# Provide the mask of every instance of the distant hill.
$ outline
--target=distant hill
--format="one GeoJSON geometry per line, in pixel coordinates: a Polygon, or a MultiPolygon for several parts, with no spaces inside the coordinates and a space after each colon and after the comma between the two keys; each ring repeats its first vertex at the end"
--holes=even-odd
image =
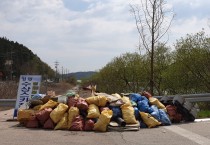
{"type": "Polygon", "coordinates": [[[54,71],[49,65],[44,62],[35,54],[28,48],[22,44],[20,44],[17,42],[11,41],[9,40],[5,37],[0,37],[0,80],[8,80],[6,79],[12,80],[19,77],[21,75],[27,74],[48,76],[48,78],[50,78],[54,76],[54,71]]]}
{"type": "Polygon", "coordinates": [[[70,73],[67,75],[75,77],[77,80],[85,79],[90,77],[96,73],[95,71],[89,71],[85,72],[78,72],[70,73]]]}

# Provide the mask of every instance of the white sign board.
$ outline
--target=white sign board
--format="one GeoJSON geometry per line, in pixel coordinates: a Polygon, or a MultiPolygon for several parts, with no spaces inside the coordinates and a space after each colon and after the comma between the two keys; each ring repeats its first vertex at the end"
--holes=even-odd
{"type": "Polygon", "coordinates": [[[17,113],[19,108],[26,109],[28,109],[29,105],[28,107],[28,101],[32,98],[33,98],[34,95],[39,94],[40,85],[41,81],[41,76],[39,75],[21,75],[20,77],[18,89],[17,97],[14,113],[13,117],[17,117],[17,113]]]}

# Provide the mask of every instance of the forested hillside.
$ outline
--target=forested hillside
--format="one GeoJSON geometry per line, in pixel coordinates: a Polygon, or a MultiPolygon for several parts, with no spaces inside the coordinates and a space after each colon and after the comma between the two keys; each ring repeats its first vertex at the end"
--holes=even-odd
{"type": "Polygon", "coordinates": [[[44,62],[35,54],[29,49],[23,45],[18,43],[18,42],[11,41],[4,37],[0,38],[0,80],[13,80],[17,78],[21,75],[28,74],[38,75],[42,75],[44,78],[46,77],[50,78],[54,76],[54,71],[44,62]]]}

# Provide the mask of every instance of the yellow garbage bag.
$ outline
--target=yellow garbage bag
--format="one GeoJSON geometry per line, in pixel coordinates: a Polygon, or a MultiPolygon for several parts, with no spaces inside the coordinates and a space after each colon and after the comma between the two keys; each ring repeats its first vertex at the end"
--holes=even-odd
{"type": "Polygon", "coordinates": [[[89,104],[93,104],[98,105],[98,103],[99,101],[97,96],[92,96],[87,98],[86,97],[86,102],[89,104]]]}
{"type": "Polygon", "coordinates": [[[49,100],[46,104],[42,105],[39,110],[42,110],[46,108],[55,108],[53,107],[57,106],[58,102],[52,101],[54,100],[49,100]]]}
{"type": "Polygon", "coordinates": [[[106,110],[102,111],[97,122],[94,124],[94,126],[93,130],[98,131],[105,132],[107,129],[107,127],[113,114],[112,110],[106,110]]]}
{"type": "Polygon", "coordinates": [[[150,128],[155,127],[161,124],[161,123],[149,114],[144,112],[140,112],[141,118],[142,118],[144,123],[150,128]]]}
{"type": "Polygon", "coordinates": [[[79,109],[76,107],[70,107],[69,111],[68,112],[68,130],[71,126],[72,122],[75,117],[79,115],[79,109]]]}
{"type": "Polygon", "coordinates": [[[136,124],[137,122],[137,121],[134,114],[134,108],[131,106],[127,104],[125,104],[121,106],[122,114],[123,118],[127,124],[136,124]]]}
{"type": "Polygon", "coordinates": [[[87,118],[97,118],[101,115],[100,114],[98,106],[97,106],[94,104],[90,104],[88,108],[88,113],[87,118]]]}
{"type": "Polygon", "coordinates": [[[86,98],[87,103],[90,104],[94,104],[100,107],[104,107],[106,105],[107,101],[107,97],[103,96],[94,96],[86,98]]]}
{"type": "Polygon", "coordinates": [[[107,97],[103,96],[98,96],[98,101],[99,99],[98,104],[97,106],[102,107],[106,106],[107,101],[107,97]]]}
{"type": "Polygon", "coordinates": [[[63,129],[68,129],[68,113],[66,112],[59,122],[57,124],[54,129],[54,130],[63,129]]]}
{"type": "Polygon", "coordinates": [[[125,104],[123,105],[125,105],[128,104],[126,105],[132,106],[131,102],[129,98],[130,97],[123,96],[122,99],[125,104]]]}
{"type": "Polygon", "coordinates": [[[33,110],[39,111],[38,110],[44,105],[38,105],[34,107],[33,106],[33,110]]]}
{"type": "Polygon", "coordinates": [[[58,123],[63,116],[66,111],[67,111],[68,107],[68,105],[61,103],[50,113],[50,118],[52,119],[54,123],[58,123]]]}
{"type": "Polygon", "coordinates": [[[17,116],[17,120],[21,123],[24,123],[29,120],[32,115],[35,115],[35,111],[31,109],[19,109],[18,112],[17,116]]]}
{"type": "Polygon", "coordinates": [[[150,96],[149,101],[152,105],[156,105],[158,108],[159,109],[164,109],[166,112],[166,108],[165,105],[162,104],[157,98],[151,97],[150,96]]]}

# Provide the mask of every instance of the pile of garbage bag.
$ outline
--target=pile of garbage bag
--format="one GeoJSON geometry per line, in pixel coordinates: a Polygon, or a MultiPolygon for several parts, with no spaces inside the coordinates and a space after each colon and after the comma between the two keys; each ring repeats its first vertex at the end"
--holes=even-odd
{"type": "Polygon", "coordinates": [[[77,94],[69,92],[66,95],[54,97],[51,96],[37,97],[30,100],[30,105],[29,109],[19,109],[17,119],[19,123],[28,128],[39,128],[55,130],[85,131],[95,131],[104,132],[108,130],[139,130],[139,128],[151,128],[166,125],[170,125],[175,122],[181,122],[183,117],[181,113],[177,112],[177,107],[173,104],[169,104],[166,106],[156,98],[152,97],[152,95],[147,92],[143,92],[142,94],[135,93],[131,93],[122,95],[115,93],[116,94],[96,93],[89,97],[85,98],[81,97],[77,94]]]}

